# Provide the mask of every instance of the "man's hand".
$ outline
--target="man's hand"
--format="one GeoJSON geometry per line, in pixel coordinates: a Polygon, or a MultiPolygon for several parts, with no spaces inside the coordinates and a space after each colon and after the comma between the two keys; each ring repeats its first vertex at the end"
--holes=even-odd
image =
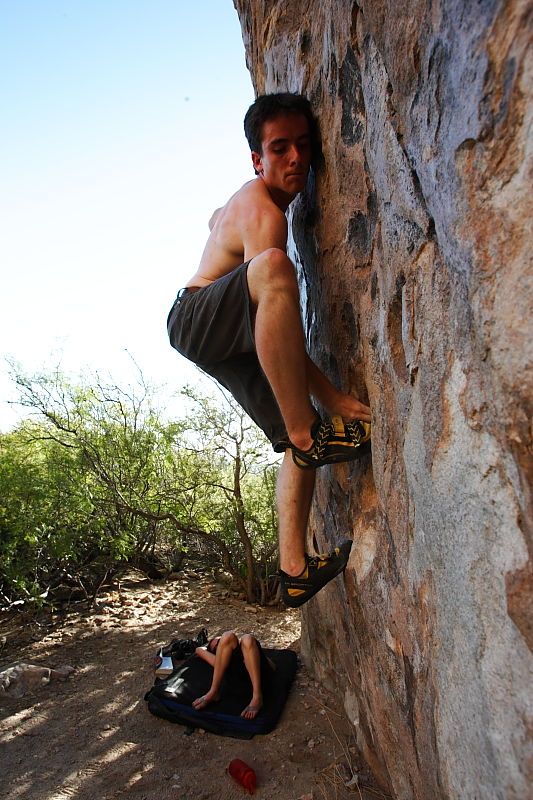
{"type": "Polygon", "coordinates": [[[371,422],[371,408],[362,403],[353,395],[347,394],[337,391],[333,398],[328,403],[325,407],[330,415],[334,414],[339,415],[346,421],[350,421],[355,419],[367,422],[371,422]]]}
{"type": "Polygon", "coordinates": [[[356,419],[371,423],[371,411],[368,406],[360,402],[355,395],[343,393],[336,388],[307,355],[306,363],[308,382],[311,393],[324,407],[330,415],[340,415],[346,422],[356,419]]]}

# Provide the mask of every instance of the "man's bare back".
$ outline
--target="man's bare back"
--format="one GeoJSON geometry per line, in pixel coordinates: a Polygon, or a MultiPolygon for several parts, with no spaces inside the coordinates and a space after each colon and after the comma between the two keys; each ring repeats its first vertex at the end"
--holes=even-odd
{"type": "Polygon", "coordinates": [[[244,184],[228,201],[225,205],[214,212],[209,223],[210,233],[197,271],[185,285],[190,286],[206,286],[260,253],[259,247],[255,247],[250,232],[259,230],[266,226],[278,232],[272,244],[286,250],[287,238],[287,223],[283,211],[276,205],[262,179],[258,177],[244,184]]]}

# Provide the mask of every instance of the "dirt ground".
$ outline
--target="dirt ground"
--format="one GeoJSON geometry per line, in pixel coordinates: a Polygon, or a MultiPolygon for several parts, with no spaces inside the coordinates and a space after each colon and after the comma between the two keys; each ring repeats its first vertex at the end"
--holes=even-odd
{"type": "Polygon", "coordinates": [[[43,614],[33,620],[11,612],[0,615],[0,670],[18,661],[55,668],[68,664],[76,669],[65,682],[52,682],[17,700],[0,692],[1,798],[12,800],[110,800],[115,797],[136,800],[232,800],[247,794],[225,771],[231,759],[239,757],[255,768],[258,784],[255,797],[282,800],[341,800],[382,798],[359,757],[351,730],[337,699],[315,683],[301,663],[279,726],[270,734],[243,741],[198,731],[186,736],[185,729],[149,714],[143,696],[153,683],[153,657],[158,646],[174,638],[195,635],[205,626],[211,636],[228,629],[253,633],[265,647],[291,648],[299,653],[300,613],[294,610],[249,606],[207,575],[187,571],[164,583],[150,583],[135,575],[99,596],[96,609],[88,612],[85,604],[71,605],[67,614],[43,614]]]}

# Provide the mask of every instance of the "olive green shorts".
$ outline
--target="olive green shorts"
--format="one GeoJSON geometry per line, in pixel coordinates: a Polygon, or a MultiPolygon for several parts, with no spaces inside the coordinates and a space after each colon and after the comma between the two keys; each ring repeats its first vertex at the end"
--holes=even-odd
{"type": "Polygon", "coordinates": [[[171,345],[181,354],[196,364],[228,390],[247,413],[265,433],[276,452],[283,452],[288,446],[286,430],[277,402],[259,363],[255,347],[252,319],[252,312],[247,280],[248,261],[206,287],[180,290],[167,318],[167,329],[171,345]]]}

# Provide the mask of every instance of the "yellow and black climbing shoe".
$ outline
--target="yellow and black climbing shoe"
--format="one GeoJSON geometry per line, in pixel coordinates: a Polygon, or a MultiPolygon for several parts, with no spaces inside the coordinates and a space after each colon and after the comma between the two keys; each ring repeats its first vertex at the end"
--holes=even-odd
{"type": "Polygon", "coordinates": [[[371,443],[371,424],[360,421],[344,422],[340,416],[332,416],[331,418],[317,419],[311,430],[313,445],[307,450],[300,450],[291,444],[293,462],[302,469],[313,469],[328,464],[356,460],[370,451],[371,443]]]}
{"type": "Polygon", "coordinates": [[[280,579],[282,600],[286,606],[295,608],[304,604],[329,582],[344,570],[347,564],[352,544],[352,540],[347,540],[328,555],[306,556],[306,567],[300,575],[293,577],[280,570],[280,579]]]}

